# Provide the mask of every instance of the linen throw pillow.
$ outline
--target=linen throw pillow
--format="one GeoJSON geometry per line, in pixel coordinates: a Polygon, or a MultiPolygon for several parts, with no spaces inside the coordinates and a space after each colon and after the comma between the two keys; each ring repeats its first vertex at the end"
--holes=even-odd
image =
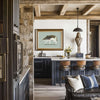
{"type": "Polygon", "coordinates": [[[82,76],[84,75],[81,76],[85,89],[89,89],[98,87],[98,84],[94,74],[90,76],[82,76]]]}
{"type": "Polygon", "coordinates": [[[80,89],[84,88],[82,81],[80,77],[80,75],[78,75],[78,76],[74,78],[68,77],[68,81],[70,85],[74,90],[74,92],[75,92],[80,89]]]}

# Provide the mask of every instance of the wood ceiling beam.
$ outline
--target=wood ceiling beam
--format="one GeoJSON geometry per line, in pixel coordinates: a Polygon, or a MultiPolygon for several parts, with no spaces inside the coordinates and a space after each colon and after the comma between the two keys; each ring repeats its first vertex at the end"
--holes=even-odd
{"type": "Polygon", "coordinates": [[[63,4],[61,11],[60,10],[60,15],[65,15],[66,11],[67,11],[68,5],[66,3],[64,6],[63,4]]]}
{"type": "Polygon", "coordinates": [[[41,16],[53,16],[60,15],[56,12],[52,11],[41,11],[41,16]]]}
{"type": "MultiPolygon", "coordinates": [[[[76,16],[43,16],[39,17],[35,17],[35,20],[41,20],[54,19],[59,19],[57,20],[62,19],[76,19],[76,16]]],[[[83,15],[79,16],[79,19],[83,19],[96,20],[100,20],[100,16],[88,16],[90,15],[86,16],[81,16],[83,15]]]]}
{"type": "Polygon", "coordinates": [[[35,5],[34,7],[36,16],[38,17],[41,16],[40,7],[40,5],[35,5]]]}
{"type": "Polygon", "coordinates": [[[58,5],[71,4],[78,4],[85,5],[83,4],[88,5],[100,4],[100,0],[20,0],[20,3],[23,4],[30,4],[28,3],[37,5],[40,4],[51,4],[58,5]]]}
{"type": "MultiPolygon", "coordinates": [[[[50,11],[41,11],[41,16],[56,16],[60,14],[58,12],[50,11]]],[[[65,16],[73,16],[77,15],[77,12],[75,11],[67,11],[65,14],[65,16]]],[[[98,11],[93,11],[88,14],[90,16],[100,16],[100,12],[98,11]]],[[[80,10],[78,14],[79,14],[80,17],[82,14],[82,12],[80,10]]]]}
{"type": "Polygon", "coordinates": [[[88,15],[94,8],[95,10],[96,5],[88,5],[83,9],[82,14],[83,15],[88,15]]]}

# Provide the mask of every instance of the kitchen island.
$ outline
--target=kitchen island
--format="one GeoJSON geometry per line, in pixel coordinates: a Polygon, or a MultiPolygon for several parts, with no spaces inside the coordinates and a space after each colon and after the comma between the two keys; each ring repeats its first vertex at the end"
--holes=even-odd
{"type": "Polygon", "coordinates": [[[92,57],[87,59],[86,58],[82,58],[72,57],[69,58],[65,57],[64,58],[62,57],[50,56],[38,57],[39,56],[33,58],[36,59],[51,59],[53,61],[64,61],[68,60],[73,61],[81,60],[92,61],[99,61],[100,59],[100,58],[96,57],[92,57]]]}
{"type": "MultiPolygon", "coordinates": [[[[86,76],[87,75],[90,75],[94,73],[95,75],[99,75],[100,74],[100,70],[98,69],[91,69],[91,66],[93,66],[93,61],[100,61],[100,58],[93,57],[89,59],[81,58],[72,57],[68,59],[66,56],[65,58],[59,57],[35,57],[34,60],[36,61],[40,61],[45,60],[46,61],[43,65],[43,67],[41,67],[42,69],[44,67],[47,71],[51,73],[52,85],[54,85],[59,84],[60,76],[59,72],[60,62],[63,61],[70,61],[71,62],[70,66],[70,75],[74,75],[74,76],[79,74],[83,75],[84,72],[86,76]],[[84,70],[82,70],[84,71],[80,73],[80,70],[74,69],[75,66],[77,66],[76,62],[78,61],[82,61],[85,60],[86,61],[86,65],[84,70]]],[[[67,71],[62,71],[61,73],[61,77],[65,77],[63,76],[69,75],[69,72],[67,71]]],[[[42,71],[41,74],[42,76],[42,72],[44,74],[42,71]]],[[[63,80],[62,83],[64,82],[63,80]]],[[[42,62],[40,63],[42,64],[42,62]]],[[[35,65],[34,67],[36,67],[35,65]]],[[[39,71],[40,69],[39,67],[39,71]]],[[[44,69],[43,70],[44,72],[44,69]]]]}

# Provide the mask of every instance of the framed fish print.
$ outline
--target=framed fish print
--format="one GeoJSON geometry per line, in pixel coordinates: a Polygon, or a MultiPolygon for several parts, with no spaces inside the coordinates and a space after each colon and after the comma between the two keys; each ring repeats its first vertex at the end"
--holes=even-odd
{"type": "Polygon", "coordinates": [[[36,43],[36,50],[63,50],[63,29],[37,29],[36,32],[36,40],[37,38],[36,43]]]}

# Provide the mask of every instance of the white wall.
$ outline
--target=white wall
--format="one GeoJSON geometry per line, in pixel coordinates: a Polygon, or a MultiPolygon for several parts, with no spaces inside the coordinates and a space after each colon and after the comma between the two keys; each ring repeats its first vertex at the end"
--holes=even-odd
{"type": "MultiPolygon", "coordinates": [[[[77,21],[75,20],[35,20],[34,23],[34,30],[37,29],[63,29],[64,31],[64,49],[69,46],[73,47],[72,48],[72,52],[71,55],[75,55],[77,51],[77,47],[75,41],[76,34],[77,33],[73,32],[73,30],[77,25],[77,21]]],[[[81,52],[85,54],[86,54],[86,49],[87,51],[86,46],[87,48],[86,42],[87,36],[86,38],[87,34],[86,36],[87,29],[86,26],[87,28],[86,20],[79,20],[79,27],[83,29],[83,32],[81,32],[81,35],[83,39],[82,41],[81,48],[81,52]]],[[[45,52],[47,56],[54,56],[62,54],[63,56],[64,52],[62,51],[43,51],[45,52]]],[[[34,37],[34,55],[36,55],[40,52],[39,51],[35,51],[35,36],[34,37]]],[[[35,30],[33,34],[36,35],[35,34],[35,30]]]]}

